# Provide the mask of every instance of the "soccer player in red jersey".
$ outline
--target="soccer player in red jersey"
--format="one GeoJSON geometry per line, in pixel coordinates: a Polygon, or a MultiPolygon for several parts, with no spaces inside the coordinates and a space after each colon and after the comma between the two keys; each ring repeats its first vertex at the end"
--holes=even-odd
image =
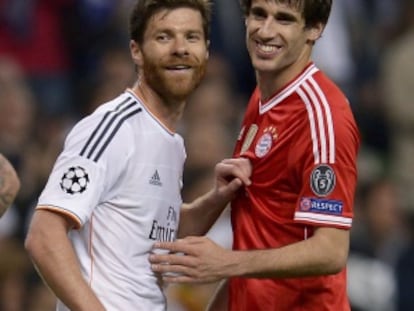
{"type": "Polygon", "coordinates": [[[160,243],[155,246],[186,254],[186,256],[156,255],[150,257],[154,270],[160,272],[175,272],[179,275],[165,275],[165,280],[172,282],[209,282],[226,279],[210,306],[211,311],[223,310],[240,311],[246,310],[299,311],[350,311],[347,295],[346,264],[349,247],[349,231],[352,225],[354,197],[357,178],[356,160],[360,142],[359,133],[348,102],[341,90],[312,62],[311,55],[313,46],[322,33],[331,11],[332,0],[240,0],[246,19],[246,43],[256,75],[257,86],[249,102],[235,148],[233,160],[245,164],[248,159],[251,170],[251,184],[245,186],[231,203],[231,214],[233,230],[233,250],[223,249],[205,237],[188,237],[173,243],[160,243]]]}

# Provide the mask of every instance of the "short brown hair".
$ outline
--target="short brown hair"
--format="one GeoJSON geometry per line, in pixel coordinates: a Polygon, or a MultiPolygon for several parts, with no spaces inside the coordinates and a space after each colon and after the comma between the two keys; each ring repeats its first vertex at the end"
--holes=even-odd
{"type": "MultiPolygon", "coordinates": [[[[332,4],[332,0],[273,0],[277,3],[285,4],[291,7],[297,8],[301,12],[303,17],[305,21],[305,27],[311,27],[317,25],[319,22],[326,26],[330,13],[332,4]]],[[[243,12],[245,16],[249,15],[250,10],[251,8],[252,0],[240,0],[240,4],[243,12]]],[[[339,1],[345,1],[341,0],[339,1]]]]}
{"type": "Polygon", "coordinates": [[[149,19],[160,10],[165,9],[173,9],[183,7],[191,8],[199,11],[201,14],[203,22],[203,28],[206,40],[209,38],[210,32],[211,10],[211,4],[210,0],[137,0],[130,17],[130,23],[129,27],[130,35],[130,39],[142,44],[143,38],[147,25],[149,19]]]}

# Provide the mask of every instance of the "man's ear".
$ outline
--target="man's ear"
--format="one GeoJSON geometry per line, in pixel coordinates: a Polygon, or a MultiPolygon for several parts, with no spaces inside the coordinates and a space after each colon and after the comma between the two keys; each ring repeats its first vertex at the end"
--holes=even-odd
{"type": "Polygon", "coordinates": [[[142,67],[142,52],[140,47],[138,43],[134,40],[130,40],[130,45],[129,43],[131,56],[134,62],[138,67],[142,67]]]}
{"type": "Polygon", "coordinates": [[[310,28],[308,32],[308,40],[314,42],[318,40],[322,35],[322,33],[326,25],[322,24],[323,23],[318,23],[310,28]]]}

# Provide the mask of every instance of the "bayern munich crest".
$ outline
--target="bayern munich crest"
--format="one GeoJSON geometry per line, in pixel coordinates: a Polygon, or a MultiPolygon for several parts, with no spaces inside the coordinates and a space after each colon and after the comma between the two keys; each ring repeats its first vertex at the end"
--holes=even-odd
{"type": "Polygon", "coordinates": [[[264,156],[269,152],[272,147],[273,143],[273,141],[277,139],[277,131],[275,127],[271,126],[265,129],[263,134],[258,140],[255,148],[255,152],[256,156],[260,158],[264,156]]]}

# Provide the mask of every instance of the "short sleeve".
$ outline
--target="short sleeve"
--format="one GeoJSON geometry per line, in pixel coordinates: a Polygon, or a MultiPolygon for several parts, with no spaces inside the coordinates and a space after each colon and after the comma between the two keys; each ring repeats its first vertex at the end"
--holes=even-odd
{"type": "Polygon", "coordinates": [[[357,180],[357,155],[360,141],[359,133],[352,115],[349,108],[341,110],[337,109],[332,111],[332,135],[327,134],[324,138],[325,149],[320,148],[321,142],[317,143],[313,140],[306,143],[304,138],[301,142],[307,146],[302,155],[305,164],[297,174],[301,176],[302,186],[299,194],[294,217],[296,222],[310,224],[316,226],[335,227],[345,229],[350,229],[352,225],[354,198],[357,180]],[[326,152],[327,156],[315,157],[315,150],[322,152],[326,152]]]}
{"type": "Polygon", "coordinates": [[[125,171],[131,153],[129,144],[123,142],[129,140],[128,123],[124,125],[109,135],[100,136],[97,130],[102,119],[102,114],[94,114],[87,117],[76,124],[67,137],[62,151],[55,163],[47,183],[38,200],[37,209],[48,209],[65,215],[75,221],[78,228],[89,220],[94,210],[105,197],[109,191],[125,171]]]}

